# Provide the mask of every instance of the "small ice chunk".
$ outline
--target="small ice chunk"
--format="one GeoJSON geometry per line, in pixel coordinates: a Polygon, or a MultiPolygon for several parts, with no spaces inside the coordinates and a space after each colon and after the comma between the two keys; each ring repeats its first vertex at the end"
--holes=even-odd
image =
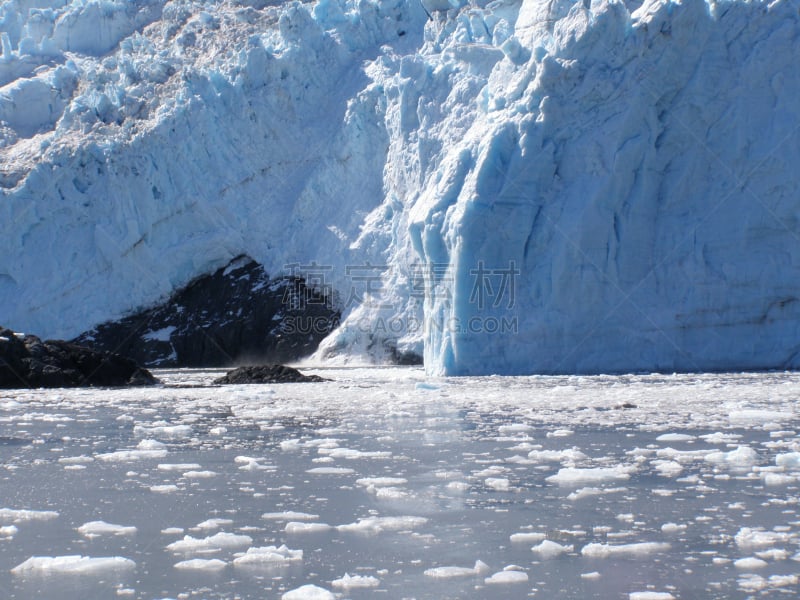
{"type": "Polygon", "coordinates": [[[505,478],[494,478],[490,477],[485,480],[485,485],[489,488],[493,489],[497,491],[508,491],[510,486],[509,479],[505,478]]]}
{"type": "Polygon", "coordinates": [[[580,574],[581,579],[590,580],[596,580],[601,578],[601,574],[597,571],[593,571],[593,572],[584,573],[580,574]]]}
{"type": "Polygon", "coordinates": [[[202,479],[211,478],[217,475],[217,473],[213,471],[207,470],[196,471],[192,470],[193,471],[187,471],[183,473],[183,478],[194,479],[202,479]]]}
{"type": "Polygon", "coordinates": [[[710,453],[706,455],[705,460],[710,463],[739,469],[751,467],[758,463],[758,454],[754,449],[748,446],[738,446],[736,449],[729,452],[723,452],[719,451],[710,453]]]}
{"type": "Polygon", "coordinates": [[[174,492],[179,489],[177,485],[173,484],[163,484],[159,485],[154,485],[149,487],[150,492],[165,494],[174,492]]]}
{"type": "Polygon", "coordinates": [[[86,537],[94,537],[102,535],[131,535],[137,532],[136,526],[125,526],[112,524],[102,521],[92,521],[84,524],[77,528],[77,532],[86,537]]]}
{"type": "Polygon", "coordinates": [[[546,560],[555,558],[563,554],[575,551],[574,550],[574,546],[570,545],[562,545],[556,542],[549,540],[544,540],[539,544],[531,548],[531,551],[538,555],[541,558],[546,560]]]}
{"type": "Polygon", "coordinates": [[[281,600],[335,600],[335,595],[330,591],[315,585],[307,584],[293,590],[288,591],[281,596],[281,600]]]}
{"type": "Polygon", "coordinates": [[[586,557],[595,558],[604,558],[620,556],[626,556],[630,557],[643,556],[664,552],[670,549],[670,544],[661,542],[641,542],[636,543],[617,545],[598,543],[591,543],[583,547],[581,554],[586,557]]]}
{"type": "Polygon", "coordinates": [[[179,527],[169,527],[161,530],[160,533],[166,535],[177,535],[182,534],[184,533],[184,529],[179,527]]]}
{"type": "Polygon", "coordinates": [[[202,468],[200,464],[194,463],[162,463],[157,466],[158,470],[167,471],[185,471],[198,470],[202,468]]]}
{"type": "Polygon", "coordinates": [[[392,453],[387,451],[364,451],[348,448],[339,447],[331,449],[321,448],[317,449],[319,453],[334,459],[346,459],[350,460],[357,459],[369,459],[367,458],[380,459],[391,458],[392,453]]]}
{"type": "Polygon", "coordinates": [[[629,479],[632,472],[635,471],[635,467],[626,465],[619,465],[614,467],[580,468],[569,467],[559,469],[558,473],[547,477],[548,482],[560,485],[574,485],[584,483],[598,483],[625,480],[629,479]]]}
{"type": "Polygon", "coordinates": [[[445,579],[463,577],[467,577],[485,574],[489,571],[489,566],[478,559],[473,568],[452,566],[438,567],[425,570],[423,575],[437,579],[445,579]]]}
{"type": "Polygon", "coordinates": [[[744,549],[756,549],[767,548],[776,544],[788,542],[792,536],[784,532],[767,531],[746,527],[742,527],[735,536],[735,541],[738,547],[744,549]]]}
{"type": "Polygon", "coordinates": [[[275,512],[265,513],[261,515],[261,518],[267,520],[301,521],[312,521],[318,519],[319,515],[302,512],[292,511],[286,511],[282,512],[275,512]]]}
{"type": "Polygon", "coordinates": [[[295,522],[293,521],[286,524],[285,529],[285,533],[292,535],[297,534],[309,534],[326,532],[332,529],[330,525],[323,523],[313,523],[295,522]]]}
{"type": "Polygon", "coordinates": [[[677,524],[672,522],[668,522],[661,526],[661,531],[666,534],[676,534],[687,530],[687,525],[683,524],[677,524]]]}
{"type": "Polygon", "coordinates": [[[343,577],[333,580],[331,584],[333,588],[341,588],[347,590],[357,588],[370,588],[377,587],[381,584],[378,578],[371,576],[362,576],[358,575],[350,576],[347,572],[343,577]]]}
{"type": "Polygon", "coordinates": [[[760,558],[752,557],[744,557],[733,562],[734,566],[738,569],[747,571],[759,569],[766,567],[768,563],[760,558]]]}
{"type": "Polygon", "coordinates": [[[605,488],[589,487],[583,487],[571,493],[567,497],[568,500],[573,501],[581,500],[590,497],[606,494],[624,492],[628,489],[624,487],[605,488]]]}
{"type": "Polygon", "coordinates": [[[629,600],[675,600],[675,597],[671,593],[665,592],[643,591],[638,592],[633,592],[629,594],[629,600]]]}
{"type": "Polygon", "coordinates": [[[267,565],[277,565],[301,561],[303,558],[303,550],[295,550],[289,549],[285,544],[278,547],[274,546],[260,547],[251,547],[245,553],[237,555],[233,562],[234,566],[239,567],[247,567],[267,565]]]}
{"type": "Polygon", "coordinates": [[[97,459],[107,462],[129,462],[141,460],[162,458],[166,457],[168,453],[165,444],[154,440],[146,439],[137,444],[136,449],[120,450],[108,453],[103,453],[96,455],[97,459]]]}
{"type": "Polygon", "coordinates": [[[513,543],[534,543],[539,542],[545,539],[546,535],[544,533],[536,532],[521,532],[510,535],[510,541],[513,543]]]}
{"type": "Polygon", "coordinates": [[[545,450],[537,449],[531,450],[528,454],[529,461],[538,463],[545,462],[577,462],[589,458],[576,447],[570,449],[554,450],[545,450]]]}
{"type": "Polygon", "coordinates": [[[191,436],[192,432],[191,426],[187,425],[170,425],[164,422],[160,422],[149,426],[145,425],[135,425],[133,431],[135,436],[150,437],[157,437],[171,439],[183,439],[191,436]]]}
{"type": "Polygon", "coordinates": [[[377,534],[386,531],[396,531],[411,530],[426,523],[428,519],[423,517],[409,516],[394,516],[392,517],[369,517],[360,519],[356,522],[337,526],[337,530],[341,532],[345,532],[371,534],[377,534]]]}
{"type": "Polygon", "coordinates": [[[523,583],[528,581],[528,576],[526,572],[517,570],[505,570],[495,573],[491,576],[484,579],[485,584],[506,584],[523,583]]]}
{"type": "Polygon", "coordinates": [[[191,559],[189,560],[181,561],[175,564],[174,568],[181,570],[208,571],[218,571],[223,569],[228,565],[225,561],[218,559],[191,559]]]}
{"type": "Polygon", "coordinates": [[[800,452],[790,452],[776,455],[775,460],[776,465],[789,470],[800,470],[800,452]]]}
{"type": "Polygon", "coordinates": [[[764,551],[757,552],[755,553],[757,557],[762,559],[767,560],[767,559],[777,561],[785,560],[789,557],[789,553],[786,550],[777,548],[771,548],[764,551]]]}
{"type": "Polygon", "coordinates": [[[169,544],[166,548],[174,553],[195,553],[201,551],[220,550],[245,546],[249,546],[253,541],[251,537],[246,535],[239,535],[225,532],[221,532],[205,538],[197,538],[187,535],[181,540],[169,544]]]}
{"type": "Polygon", "coordinates": [[[94,458],[84,455],[78,455],[80,456],[63,457],[58,459],[59,464],[74,465],[80,465],[88,463],[94,462],[94,458]]]}
{"type": "Polygon", "coordinates": [[[0,508],[0,523],[20,523],[34,521],[48,521],[59,517],[59,513],[54,511],[20,509],[0,508]]]}
{"type": "Polygon", "coordinates": [[[206,530],[210,530],[217,529],[221,527],[228,526],[233,524],[233,520],[229,519],[219,518],[212,518],[199,523],[195,527],[195,529],[206,530]]]}
{"type": "Polygon", "coordinates": [[[355,484],[365,487],[389,487],[405,485],[408,481],[408,479],[396,477],[373,477],[369,478],[361,478],[356,480],[355,484]]]}
{"type": "Polygon", "coordinates": [[[453,491],[462,492],[467,491],[470,487],[468,483],[460,481],[450,481],[446,486],[447,489],[453,491]]]}
{"type": "Polygon", "coordinates": [[[121,557],[87,557],[76,555],[50,557],[46,556],[33,556],[11,570],[13,575],[40,575],[44,576],[57,575],[93,575],[102,574],[112,571],[125,571],[134,569],[136,565],[134,561],[121,557]]]}
{"type": "Polygon", "coordinates": [[[549,432],[545,435],[549,438],[554,438],[567,437],[573,435],[575,431],[568,429],[558,429],[551,432],[549,432]]]}
{"type": "Polygon", "coordinates": [[[797,481],[797,477],[781,473],[768,472],[761,475],[765,486],[773,487],[789,485],[797,481]]]}
{"type": "Polygon", "coordinates": [[[317,467],[306,470],[306,473],[312,474],[331,475],[340,475],[351,474],[355,473],[355,470],[350,468],[336,467],[317,467]]]}
{"type": "Polygon", "coordinates": [[[18,528],[12,524],[7,526],[0,526],[0,537],[7,538],[13,538],[18,532],[18,528]]]}
{"type": "Polygon", "coordinates": [[[663,442],[677,442],[690,441],[696,439],[696,436],[688,434],[680,433],[668,433],[660,435],[656,439],[656,441],[663,442]]]}

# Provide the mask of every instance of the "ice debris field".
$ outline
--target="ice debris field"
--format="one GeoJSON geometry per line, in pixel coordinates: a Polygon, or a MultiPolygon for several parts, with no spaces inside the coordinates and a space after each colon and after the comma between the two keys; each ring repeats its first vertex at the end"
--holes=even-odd
{"type": "Polygon", "coordinates": [[[171,598],[307,599],[312,598],[618,598],[634,600],[794,597],[800,580],[800,419],[797,412],[800,376],[793,374],[481,378],[431,379],[415,368],[331,368],[313,371],[334,381],[320,383],[211,387],[211,371],[161,371],[166,386],[155,390],[44,390],[3,393],[0,403],[0,595],[8,599],[171,598]]]}

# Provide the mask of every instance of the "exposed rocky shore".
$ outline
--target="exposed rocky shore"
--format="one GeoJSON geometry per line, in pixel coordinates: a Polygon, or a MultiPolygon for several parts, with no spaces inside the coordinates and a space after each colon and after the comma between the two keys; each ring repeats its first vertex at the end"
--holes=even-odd
{"type": "Polygon", "coordinates": [[[147,370],[139,366],[135,361],[115,353],[99,351],[62,340],[43,340],[33,335],[19,334],[5,328],[0,328],[0,388],[7,389],[29,388],[80,387],[98,386],[103,387],[140,386],[157,384],[158,380],[147,370]]]}

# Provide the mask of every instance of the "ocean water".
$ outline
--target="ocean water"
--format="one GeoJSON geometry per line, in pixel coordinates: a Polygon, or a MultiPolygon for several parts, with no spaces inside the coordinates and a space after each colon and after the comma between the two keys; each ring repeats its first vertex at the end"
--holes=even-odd
{"type": "Polygon", "coordinates": [[[164,387],[132,390],[29,390],[0,393],[0,597],[10,599],[205,598],[274,599],[309,584],[342,598],[613,598],[648,600],[796,596],[800,579],[800,415],[800,375],[783,373],[711,375],[481,378],[429,378],[416,368],[321,368],[308,370],[331,380],[323,383],[218,387],[210,384],[219,371],[159,371],[164,387]]]}

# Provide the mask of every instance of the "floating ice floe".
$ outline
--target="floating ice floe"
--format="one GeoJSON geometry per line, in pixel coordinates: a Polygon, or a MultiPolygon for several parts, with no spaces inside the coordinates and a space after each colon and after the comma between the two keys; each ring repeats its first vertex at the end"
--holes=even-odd
{"type": "Polygon", "coordinates": [[[534,463],[551,462],[578,462],[589,458],[576,447],[568,449],[556,450],[547,450],[535,449],[530,451],[527,456],[529,460],[534,463]]]}
{"type": "Polygon", "coordinates": [[[408,480],[404,478],[394,477],[372,477],[368,478],[361,478],[356,480],[356,484],[367,488],[374,487],[391,487],[404,485],[408,483],[408,480]]]}
{"type": "Polygon", "coordinates": [[[621,556],[626,557],[646,556],[659,553],[665,552],[670,549],[670,544],[662,542],[640,542],[634,543],[617,545],[598,543],[590,543],[582,548],[581,553],[583,556],[593,558],[604,558],[621,556]]]}
{"type": "Polygon", "coordinates": [[[742,527],[734,537],[736,545],[742,549],[758,549],[767,548],[776,544],[789,542],[794,536],[788,532],[768,531],[746,527],[742,527]]]}
{"type": "Polygon", "coordinates": [[[336,529],[341,532],[373,534],[378,534],[387,531],[398,531],[411,530],[426,523],[428,519],[423,517],[407,516],[395,516],[391,517],[369,517],[360,519],[354,523],[339,525],[336,529]]]}
{"type": "Polygon", "coordinates": [[[33,556],[11,570],[14,575],[40,575],[44,576],[55,575],[97,575],[110,572],[134,570],[136,564],[133,560],[121,557],[86,557],[77,555],[51,557],[45,556],[33,556]]]}
{"type": "Polygon", "coordinates": [[[245,567],[269,565],[271,566],[292,563],[302,561],[303,557],[303,550],[295,550],[289,549],[285,544],[278,547],[274,546],[260,547],[251,547],[244,553],[237,554],[233,561],[234,566],[239,567],[245,567]]]}
{"type": "Polygon", "coordinates": [[[668,433],[660,435],[656,438],[656,441],[663,442],[682,442],[689,441],[697,439],[695,435],[680,433],[668,433]]]}
{"type": "Polygon", "coordinates": [[[508,478],[494,478],[490,477],[484,481],[485,485],[489,488],[498,491],[508,491],[510,487],[510,482],[508,478]]]}
{"type": "Polygon", "coordinates": [[[335,600],[335,595],[328,590],[315,585],[307,584],[293,590],[288,591],[281,596],[281,600],[335,600]]]}
{"type": "Polygon", "coordinates": [[[788,575],[773,575],[768,578],[753,574],[745,574],[737,582],[740,589],[747,592],[756,592],[771,588],[778,589],[787,587],[796,586],[800,583],[800,577],[794,574],[788,575]]]}
{"type": "Polygon", "coordinates": [[[231,525],[233,524],[233,520],[224,518],[211,518],[197,524],[193,529],[204,530],[212,530],[231,525]]]}
{"type": "Polygon", "coordinates": [[[0,522],[11,523],[22,523],[32,521],[48,521],[59,517],[59,513],[55,511],[0,508],[0,522]]]}
{"type": "Polygon", "coordinates": [[[182,474],[183,477],[189,479],[205,479],[215,477],[218,473],[213,471],[207,470],[200,471],[187,471],[182,474]]]}
{"type": "Polygon", "coordinates": [[[249,546],[253,541],[251,537],[246,535],[239,535],[231,533],[221,532],[205,538],[197,538],[187,535],[181,540],[169,544],[166,548],[174,553],[180,553],[185,554],[203,551],[219,550],[249,546]]]}
{"type": "Polygon", "coordinates": [[[546,538],[546,534],[539,532],[521,532],[510,535],[510,541],[513,543],[534,543],[542,541],[546,538]]]}
{"type": "Polygon", "coordinates": [[[687,525],[683,524],[678,524],[669,522],[661,525],[661,531],[666,534],[675,534],[683,532],[687,530],[687,525]]]}
{"type": "Polygon", "coordinates": [[[489,572],[489,568],[487,564],[478,560],[472,568],[452,566],[437,567],[425,570],[424,575],[428,577],[439,579],[444,579],[475,576],[484,574],[489,572]]]}
{"type": "Polygon", "coordinates": [[[643,591],[638,592],[633,592],[629,594],[629,600],[675,600],[675,597],[671,593],[665,592],[643,591]]]}
{"type": "Polygon", "coordinates": [[[392,457],[392,453],[388,451],[363,451],[354,449],[339,447],[329,449],[321,447],[318,450],[319,454],[325,455],[334,459],[386,459],[392,457]]]}
{"type": "Polygon", "coordinates": [[[136,449],[120,450],[108,453],[104,453],[96,455],[97,459],[107,462],[129,462],[141,460],[163,458],[167,456],[168,452],[164,444],[155,440],[143,440],[137,445],[136,449]]]}
{"type": "Polygon", "coordinates": [[[103,521],[92,521],[84,524],[77,528],[77,532],[86,537],[95,537],[103,535],[113,535],[117,536],[126,535],[134,535],[138,529],[134,526],[124,526],[115,524],[111,524],[103,521]]]}
{"type": "Polygon", "coordinates": [[[275,512],[265,513],[261,515],[261,518],[267,520],[301,521],[312,521],[318,519],[319,515],[302,512],[292,511],[286,511],[282,512],[275,512]]]}
{"type": "Polygon", "coordinates": [[[776,465],[784,468],[788,470],[800,470],[800,452],[789,452],[789,453],[776,454],[775,461],[776,465]]]}
{"type": "Polygon", "coordinates": [[[162,463],[157,465],[158,470],[171,472],[172,471],[194,471],[199,470],[203,467],[199,464],[195,463],[162,463]]]}
{"type": "Polygon", "coordinates": [[[286,524],[285,528],[285,532],[292,535],[297,534],[310,534],[326,532],[332,530],[333,527],[324,523],[317,523],[295,522],[293,521],[286,524]]]}
{"type": "Polygon", "coordinates": [[[350,468],[334,467],[317,467],[306,470],[306,473],[312,474],[329,475],[342,475],[351,474],[355,473],[355,470],[350,468]]]}
{"type": "Polygon", "coordinates": [[[531,551],[543,559],[553,559],[563,554],[573,552],[575,547],[571,545],[562,545],[556,542],[549,540],[544,540],[539,544],[531,548],[531,551]]]}
{"type": "Polygon", "coordinates": [[[619,465],[612,467],[582,468],[567,467],[559,469],[558,473],[547,477],[548,482],[560,485],[573,485],[585,483],[599,483],[625,480],[629,479],[631,474],[637,469],[633,466],[625,465],[619,465]]]}
{"type": "Polygon", "coordinates": [[[528,574],[518,567],[506,567],[503,571],[497,572],[483,580],[487,584],[506,584],[523,583],[528,581],[528,574]]]}
{"type": "Polygon", "coordinates": [[[0,526],[0,538],[10,539],[14,537],[18,532],[18,528],[12,524],[7,526],[0,526]]]}
{"type": "Polygon", "coordinates": [[[148,488],[151,492],[157,493],[164,494],[172,493],[178,491],[178,486],[174,484],[161,484],[157,485],[153,485],[148,488]]]}
{"type": "Polygon", "coordinates": [[[182,561],[174,564],[174,568],[180,570],[203,571],[220,571],[227,567],[227,563],[225,561],[218,559],[192,559],[188,560],[182,561]]]}
{"type": "Polygon", "coordinates": [[[745,557],[734,561],[734,566],[738,569],[746,571],[750,571],[760,569],[766,567],[768,563],[760,558],[752,557],[745,557]]]}
{"type": "Polygon", "coordinates": [[[584,487],[570,493],[566,498],[571,501],[576,501],[595,496],[616,493],[625,492],[629,488],[621,487],[608,488],[584,487]]]}
{"type": "Polygon", "coordinates": [[[377,587],[381,584],[378,578],[371,576],[364,576],[356,575],[352,576],[346,573],[343,577],[333,580],[331,584],[333,588],[340,588],[345,590],[363,588],[372,588],[377,587]]]}
{"type": "Polygon", "coordinates": [[[165,422],[159,422],[149,425],[138,425],[134,426],[134,435],[141,437],[151,437],[173,439],[184,439],[190,437],[192,433],[192,428],[188,425],[170,425],[165,422]]]}
{"type": "Polygon", "coordinates": [[[705,456],[706,461],[717,465],[724,466],[736,469],[745,469],[753,466],[757,464],[759,460],[757,452],[752,448],[748,446],[740,446],[729,452],[723,452],[719,451],[710,453],[705,456]]]}

